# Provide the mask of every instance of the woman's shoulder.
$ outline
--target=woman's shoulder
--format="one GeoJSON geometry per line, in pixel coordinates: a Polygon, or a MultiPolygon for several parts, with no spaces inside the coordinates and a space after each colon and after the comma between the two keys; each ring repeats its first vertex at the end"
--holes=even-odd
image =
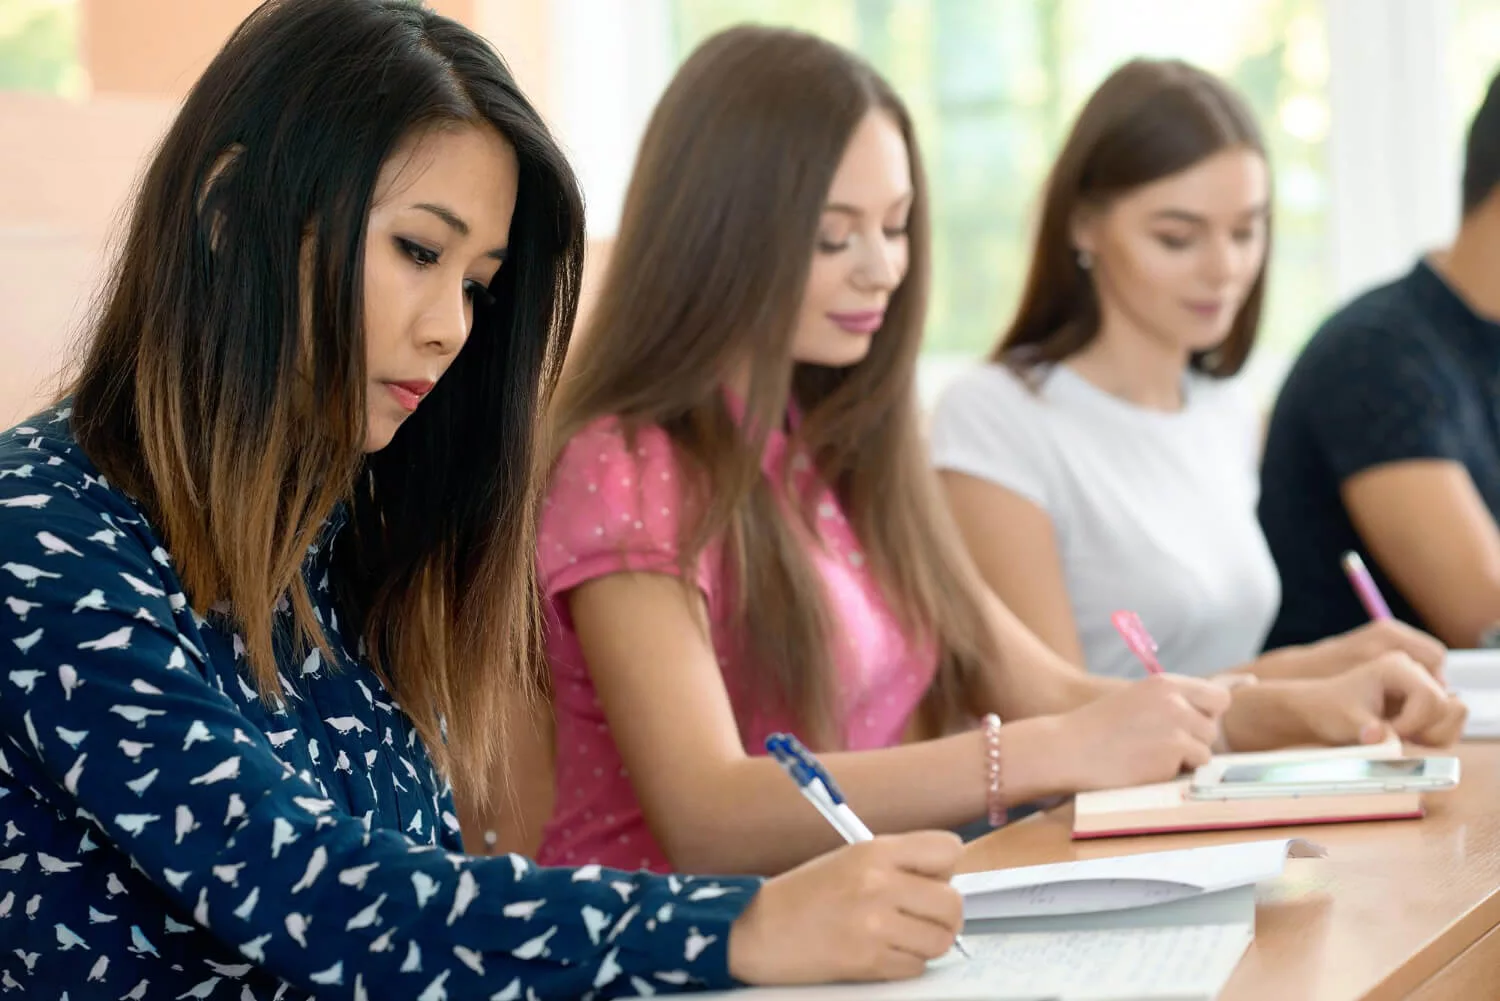
{"type": "Polygon", "coordinates": [[[91,525],[90,531],[127,526],[136,530],[133,534],[155,539],[142,510],[122,491],[112,484],[85,453],[73,434],[71,406],[65,403],[32,416],[0,434],[0,527],[0,540],[12,536],[24,523],[79,527],[83,524],[91,525]]]}
{"type": "Polygon", "coordinates": [[[1046,372],[1024,374],[1001,362],[986,361],[972,366],[951,380],[940,395],[932,416],[932,434],[937,441],[978,436],[988,438],[999,437],[1008,441],[1045,416],[1046,372]]]}
{"type": "Polygon", "coordinates": [[[950,380],[941,396],[941,406],[983,411],[1034,404],[1041,399],[1046,380],[1046,372],[1041,370],[1024,373],[1003,362],[986,360],[971,365],[950,380]]]}
{"type": "Polygon", "coordinates": [[[573,434],[561,448],[551,471],[549,494],[582,489],[592,493],[643,482],[648,475],[658,481],[675,479],[678,461],[670,436],[660,427],[652,424],[632,425],[615,416],[606,416],[592,422],[573,434]]]}

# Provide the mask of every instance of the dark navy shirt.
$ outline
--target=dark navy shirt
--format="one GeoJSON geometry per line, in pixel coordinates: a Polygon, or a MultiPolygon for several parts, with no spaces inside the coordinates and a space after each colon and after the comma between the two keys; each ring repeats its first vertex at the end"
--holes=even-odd
{"type": "Polygon", "coordinates": [[[1402,279],[1363,295],[1330,318],[1313,338],[1289,374],[1273,413],[1263,462],[1260,519],[1282,579],[1283,603],[1266,645],[1272,647],[1310,642],[1356,627],[1369,620],[1341,569],[1340,556],[1351,549],[1360,552],[1396,616],[1420,628],[1428,628],[1362,544],[1338,493],[1344,481],[1375,466],[1411,460],[1450,460],[1464,464],[1492,514],[1500,516],[1500,325],[1476,315],[1425,261],[1402,279]]]}
{"type": "MultiPolygon", "coordinates": [[[[281,693],[268,706],[249,683],[242,640],[218,612],[201,619],[189,607],[170,554],[140,508],[104,480],[71,438],[65,406],[0,435],[0,994],[56,999],[398,999],[408,1001],[598,997],[729,986],[726,939],[759,882],[751,879],[697,880],[599,869],[542,869],[516,856],[463,856],[450,794],[410,722],[341,628],[328,588],[327,555],[336,524],[310,553],[303,573],[335,654],[280,655],[281,693]]],[[[281,609],[278,629],[288,630],[290,613],[281,609]]]]}

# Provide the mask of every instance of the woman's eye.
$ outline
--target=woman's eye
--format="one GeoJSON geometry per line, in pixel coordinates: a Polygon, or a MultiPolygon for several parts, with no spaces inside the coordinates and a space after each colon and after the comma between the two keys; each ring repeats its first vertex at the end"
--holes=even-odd
{"type": "Polygon", "coordinates": [[[438,263],[441,255],[439,251],[433,250],[415,242],[402,238],[397,238],[396,242],[402,251],[415,263],[422,268],[438,263]]]}
{"type": "Polygon", "coordinates": [[[476,302],[490,308],[495,304],[494,296],[484,284],[477,281],[467,281],[465,285],[465,296],[471,302],[476,302]]]}

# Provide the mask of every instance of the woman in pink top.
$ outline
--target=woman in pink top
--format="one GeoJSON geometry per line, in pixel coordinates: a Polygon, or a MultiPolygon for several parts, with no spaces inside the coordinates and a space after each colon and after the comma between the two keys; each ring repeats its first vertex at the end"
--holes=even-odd
{"type": "Polygon", "coordinates": [[[968,562],[925,461],[913,385],[928,283],[928,201],[909,117],[895,94],[866,64],[831,44],[796,32],[744,27],[711,38],[679,70],[647,127],[605,283],[555,407],[555,459],[538,539],[556,714],[556,802],[539,854],[542,862],[727,872],[779,872],[836,845],[837,837],[762,750],[767,733],[790,729],[819,751],[857,812],[877,833],[961,825],[1053,793],[1163,779],[1205,761],[1219,736],[1250,746],[1324,737],[1342,688],[1291,693],[1276,683],[1250,686],[1235,697],[1211,682],[1163,676],[1132,684],[1086,676],[1061,662],[992,597],[968,562]]]}

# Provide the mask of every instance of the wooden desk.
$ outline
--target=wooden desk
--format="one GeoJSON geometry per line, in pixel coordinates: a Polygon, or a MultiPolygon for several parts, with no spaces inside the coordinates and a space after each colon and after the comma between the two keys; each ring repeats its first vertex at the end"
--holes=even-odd
{"type": "Polygon", "coordinates": [[[1500,743],[1460,745],[1463,772],[1459,789],[1429,796],[1424,820],[1125,838],[1078,842],[1070,841],[1071,805],[1027,818],[970,845],[963,865],[966,871],[1137,853],[1268,837],[1302,836],[1328,848],[1328,859],[1290,860],[1283,878],[1262,887],[1258,899],[1256,937],[1223,993],[1220,1001],[1342,1001],[1416,998],[1425,1001],[1500,998],[1500,743]]]}

